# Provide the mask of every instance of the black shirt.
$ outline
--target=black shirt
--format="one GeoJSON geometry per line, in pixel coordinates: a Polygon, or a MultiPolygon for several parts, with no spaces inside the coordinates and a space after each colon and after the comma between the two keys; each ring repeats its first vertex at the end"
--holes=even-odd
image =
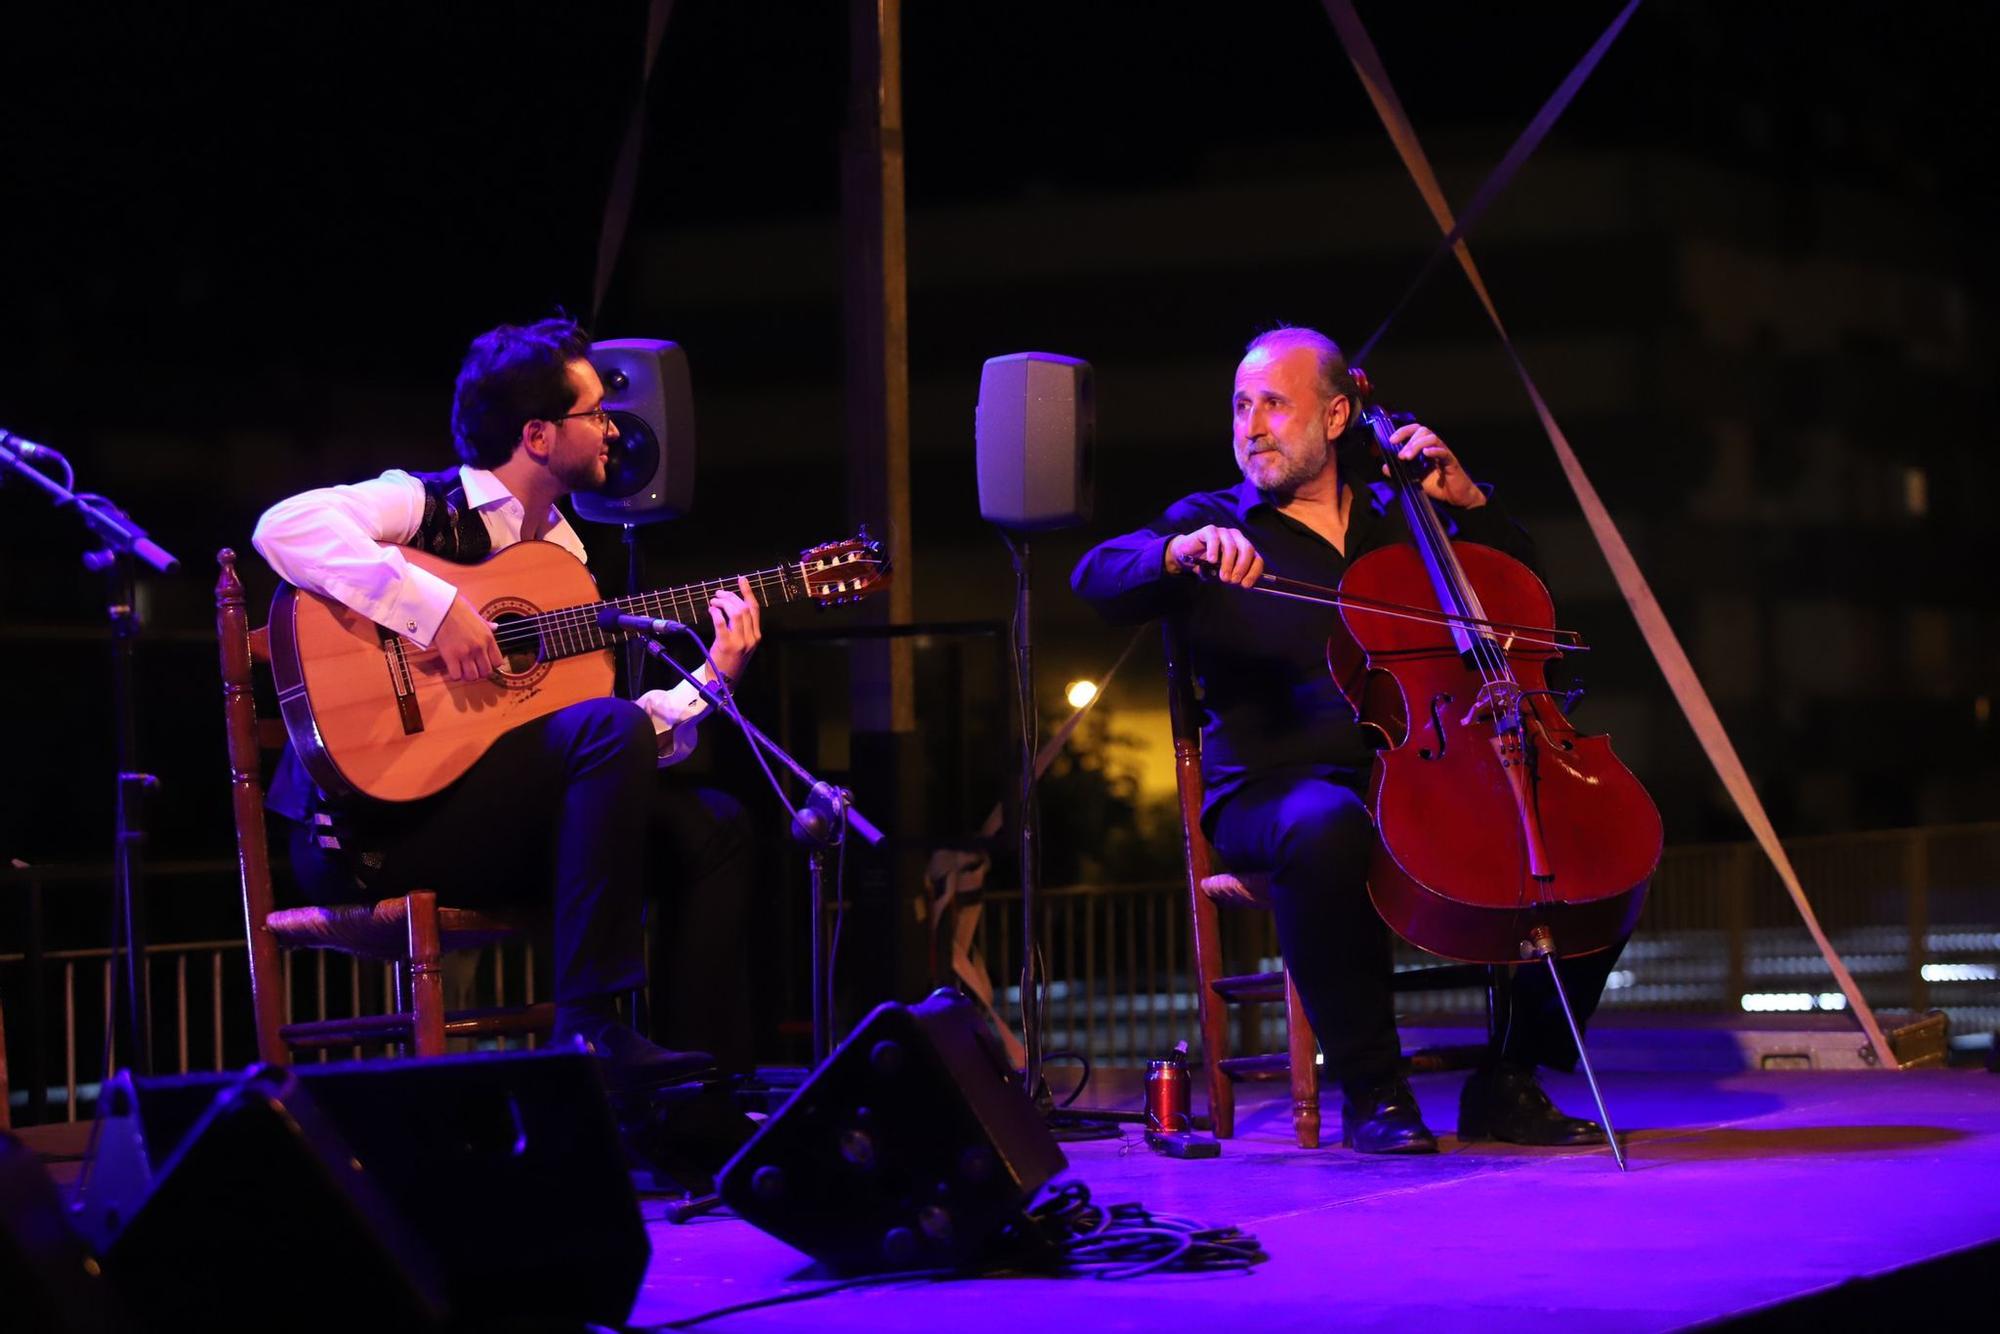
{"type": "MultiPolygon", "coordinates": [[[[1404,517],[1387,482],[1356,489],[1343,553],[1312,529],[1279,511],[1278,501],[1245,481],[1230,489],[1187,496],[1146,527],[1102,543],[1084,556],[1072,574],[1072,588],[1111,622],[1132,623],[1164,616],[1177,617],[1204,712],[1202,756],[1206,814],[1248,780],[1287,772],[1356,782],[1369,772],[1375,734],[1361,727],[1328,671],[1324,648],[1339,619],[1336,609],[1164,572],[1165,545],[1171,538],[1210,524],[1242,530],[1262,556],[1269,573],[1335,587],[1352,560],[1381,547],[1410,540],[1404,517]]],[[[1492,546],[1533,565],[1533,545],[1523,530],[1508,518],[1489,492],[1489,503],[1476,509],[1436,506],[1451,537],[1492,546]]]]}

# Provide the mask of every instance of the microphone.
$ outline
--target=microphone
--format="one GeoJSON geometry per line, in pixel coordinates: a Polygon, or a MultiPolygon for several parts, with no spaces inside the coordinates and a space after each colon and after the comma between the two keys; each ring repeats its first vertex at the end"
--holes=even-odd
{"type": "Polygon", "coordinates": [[[655,618],[618,612],[616,607],[608,604],[600,607],[595,618],[600,629],[624,629],[646,635],[661,636],[674,632],[685,631],[689,628],[679,621],[666,618],[655,618]]]}

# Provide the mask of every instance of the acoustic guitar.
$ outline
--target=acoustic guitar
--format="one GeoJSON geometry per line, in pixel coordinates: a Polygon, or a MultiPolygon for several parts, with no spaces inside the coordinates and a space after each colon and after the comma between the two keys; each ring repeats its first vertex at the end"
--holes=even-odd
{"type": "MultiPolygon", "coordinates": [[[[272,605],[268,638],[281,715],[293,748],[313,778],[327,794],[406,802],[432,795],[456,780],[507,730],[570,705],[612,692],[615,648],[633,633],[597,624],[601,608],[708,628],[707,604],[718,590],[737,591],[737,575],[603,602],[586,567],[564,548],[541,540],[518,543],[475,565],[456,564],[404,547],[408,562],[448,581],[492,623],[505,662],[491,676],[474,682],[451,682],[438,656],[332,599],[284,584],[272,605]]],[[[808,601],[824,606],[859,600],[887,585],[890,571],[880,544],[864,536],[811,547],[794,562],[744,574],[762,606],[808,601]]]]}

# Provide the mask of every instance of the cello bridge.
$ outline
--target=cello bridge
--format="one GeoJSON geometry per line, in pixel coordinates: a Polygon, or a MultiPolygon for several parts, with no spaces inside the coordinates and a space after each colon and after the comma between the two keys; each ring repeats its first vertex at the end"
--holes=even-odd
{"type": "Polygon", "coordinates": [[[1467,726],[1484,716],[1490,719],[1500,732],[1514,732],[1520,730],[1523,689],[1513,681],[1483,683],[1459,725],[1467,726]]]}

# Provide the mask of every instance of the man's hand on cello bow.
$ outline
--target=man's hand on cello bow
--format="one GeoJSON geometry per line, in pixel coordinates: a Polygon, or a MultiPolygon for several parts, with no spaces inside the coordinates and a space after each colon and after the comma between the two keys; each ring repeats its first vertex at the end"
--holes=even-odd
{"type": "Polygon", "coordinates": [[[1264,572],[1264,561],[1246,536],[1237,529],[1206,525],[1197,530],[1171,538],[1165,546],[1164,569],[1170,575],[1192,574],[1197,567],[1211,567],[1220,581],[1248,588],[1255,586],[1264,572]]]}

